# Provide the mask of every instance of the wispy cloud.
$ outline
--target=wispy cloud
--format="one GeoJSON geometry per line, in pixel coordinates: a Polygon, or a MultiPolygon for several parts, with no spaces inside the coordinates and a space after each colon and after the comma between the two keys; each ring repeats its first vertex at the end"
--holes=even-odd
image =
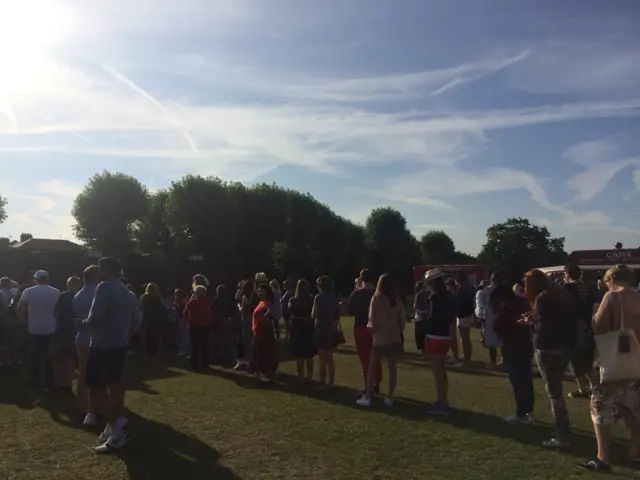
{"type": "Polygon", "coordinates": [[[610,140],[587,141],[571,146],[563,153],[563,157],[569,159],[585,169],[569,178],[566,183],[567,187],[576,193],[575,201],[588,201],[604,190],[617,174],[628,167],[640,165],[640,158],[627,158],[617,159],[616,148],[614,142],[610,140]]]}

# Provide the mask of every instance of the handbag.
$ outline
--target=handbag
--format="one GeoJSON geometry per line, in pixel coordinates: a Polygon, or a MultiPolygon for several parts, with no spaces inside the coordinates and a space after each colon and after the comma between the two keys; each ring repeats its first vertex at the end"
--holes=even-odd
{"type": "Polygon", "coordinates": [[[334,329],[333,333],[332,346],[334,348],[340,345],[346,344],[346,340],[340,323],[338,323],[334,329]]]}
{"type": "Polygon", "coordinates": [[[609,382],[617,380],[625,380],[640,379],[640,343],[632,329],[627,329],[625,324],[624,307],[621,296],[618,292],[616,296],[620,305],[621,317],[620,329],[595,336],[595,340],[597,349],[597,365],[599,366],[601,382],[609,382]]]}

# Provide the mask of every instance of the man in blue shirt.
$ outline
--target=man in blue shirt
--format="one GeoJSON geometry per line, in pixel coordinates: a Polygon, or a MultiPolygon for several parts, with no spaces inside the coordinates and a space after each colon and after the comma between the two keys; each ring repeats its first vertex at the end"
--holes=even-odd
{"type": "Polygon", "coordinates": [[[90,333],[90,342],[86,368],[85,385],[89,390],[92,402],[106,418],[107,426],[101,437],[107,441],[95,449],[96,453],[107,453],[113,450],[119,450],[129,441],[124,428],[126,421],[122,416],[125,391],[123,380],[124,367],[130,338],[140,325],[136,298],[120,280],[122,267],[119,259],[106,257],[99,260],[98,265],[102,282],[96,287],[92,306],[88,318],[82,322],[88,325],[90,333]]]}

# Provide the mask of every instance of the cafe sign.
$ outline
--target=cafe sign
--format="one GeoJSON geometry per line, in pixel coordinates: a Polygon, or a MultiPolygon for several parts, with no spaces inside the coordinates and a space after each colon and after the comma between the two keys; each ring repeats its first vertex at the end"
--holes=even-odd
{"type": "Polygon", "coordinates": [[[569,257],[570,262],[583,265],[598,265],[635,264],[640,263],[640,249],[613,249],[611,250],[595,250],[575,251],[570,254],[569,257]]]}

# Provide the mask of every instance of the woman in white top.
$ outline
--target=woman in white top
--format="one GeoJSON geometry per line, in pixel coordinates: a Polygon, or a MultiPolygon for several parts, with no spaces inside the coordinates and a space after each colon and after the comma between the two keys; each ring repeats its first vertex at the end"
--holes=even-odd
{"type": "MultiPolygon", "coordinates": [[[[610,447],[612,439],[612,426],[617,420],[624,419],[630,428],[631,438],[630,459],[635,462],[640,461],[640,377],[622,380],[603,381],[601,385],[594,387],[591,399],[591,414],[598,445],[598,457],[581,465],[586,470],[610,470],[610,447]]],[[[608,289],[593,319],[593,329],[596,336],[621,329],[622,320],[624,316],[625,329],[631,330],[640,340],[640,293],[634,291],[632,285],[633,273],[627,266],[618,266],[607,271],[603,280],[608,289]]]]}

